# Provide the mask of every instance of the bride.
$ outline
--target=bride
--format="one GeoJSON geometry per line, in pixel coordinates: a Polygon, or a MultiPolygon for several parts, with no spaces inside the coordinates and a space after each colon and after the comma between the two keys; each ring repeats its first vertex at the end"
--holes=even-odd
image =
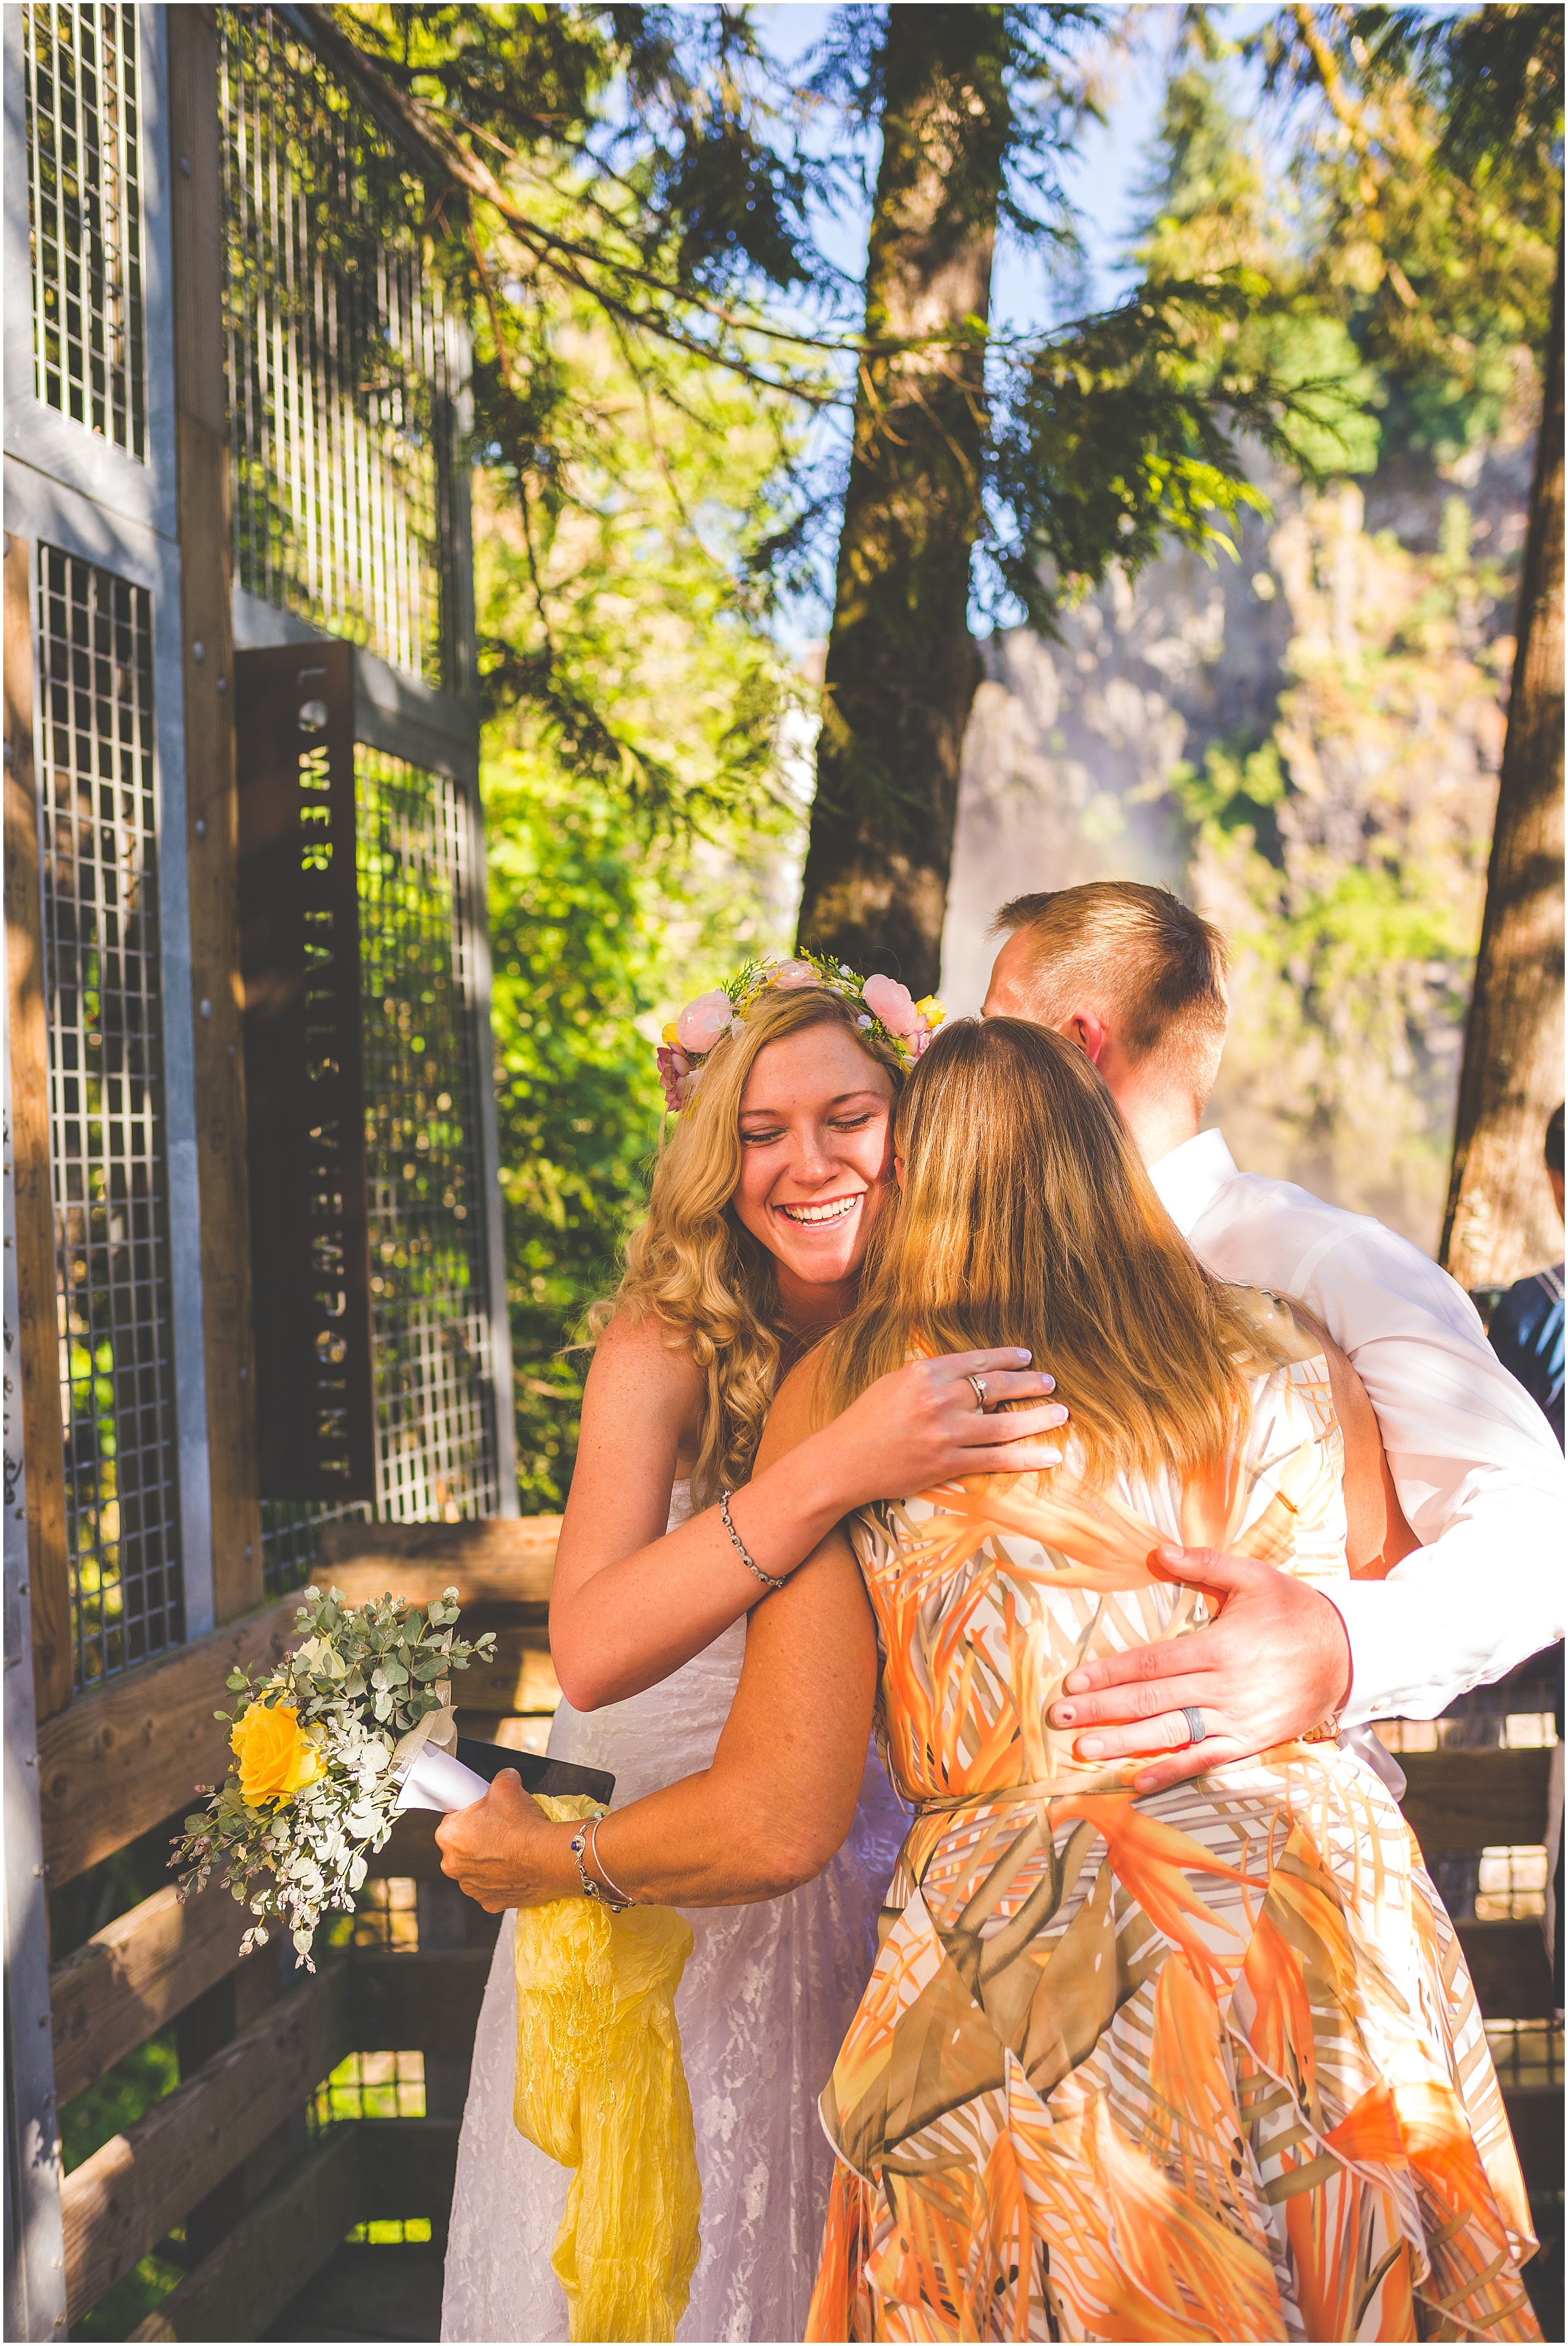
{"type": "MultiPolygon", "coordinates": [[[[1003,1346],[909,1365],[883,1378],[790,1460],[752,1476],[753,1459],[779,1378],[852,1306],[860,1263],[891,1182],[891,1115],[932,1016],[886,979],[860,984],[829,964],[760,967],[689,1007],[661,1061],[671,1105],[681,1107],[585,1385],[580,1448],[558,1548],[549,1628],[564,1698],[548,1740],[551,1756],[613,1771],[619,1805],[709,1766],[739,1680],[748,1614],[855,1505],[972,1468],[1006,1441],[1010,1468],[1054,1464],[1060,1452],[1030,1440],[1065,1417],[1024,1351],[1003,1346]],[[972,1378],[1025,1407],[1003,1421],[977,1413],[972,1378]]],[[[678,2338],[786,2340],[802,2335],[833,2164],[813,2106],[875,1960],[877,1916],[907,1821],[861,1734],[860,1790],[843,1845],[816,1881],[763,1904],[692,1912],[696,1945],[676,1999],[702,2179],[701,2253],[678,2338]]],[[[567,2336],[565,2301],[549,2261],[571,2178],[516,2132],[513,2118],[516,2019],[513,1916],[504,1917],[477,2031],[446,2257],[443,2339],[555,2341],[567,2336]]]]}

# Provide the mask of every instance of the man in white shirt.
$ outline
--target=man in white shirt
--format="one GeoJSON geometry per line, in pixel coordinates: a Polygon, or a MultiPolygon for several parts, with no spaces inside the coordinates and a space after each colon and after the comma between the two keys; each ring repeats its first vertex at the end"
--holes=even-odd
{"type": "Polygon", "coordinates": [[[996,917],[1006,940],[993,966],[985,1015],[1023,1017],[1075,1038],[1106,1079],[1172,1218],[1213,1272],[1298,1299],[1351,1358],[1374,1404],[1401,1508],[1420,1545],[1383,1580],[1349,1583],[1329,1596],[1251,1559],[1189,1549],[1165,1552],[1175,1576],[1224,1599],[1222,1617],[1196,1636],[1099,1662],[1069,1676],[1052,1723],[1079,1729],[1078,1749],[1089,1759],[1165,1751],[1135,1780],[1145,1793],[1316,1729],[1349,1729],[1379,1716],[1428,1716],[1563,1637],[1563,1535],[1568,1482],[1556,1443],[1536,1406],[1494,1358],[1469,1297],[1418,1249],[1374,1220],[1327,1204],[1293,1184],[1238,1171],[1219,1132],[1198,1130],[1223,1047],[1228,1015],[1224,938],[1166,890],[1108,882],[1013,900],[996,917]],[[1201,1744],[1190,1735],[1187,1709],[1203,1718],[1201,1744]]]}

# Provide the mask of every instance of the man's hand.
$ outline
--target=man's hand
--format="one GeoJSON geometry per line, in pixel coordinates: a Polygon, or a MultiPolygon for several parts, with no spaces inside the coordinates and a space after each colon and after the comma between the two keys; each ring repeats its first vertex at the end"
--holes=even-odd
{"type": "Polygon", "coordinates": [[[1069,1674],[1049,1716],[1052,1726],[1078,1729],[1074,1749],[1084,1760],[1105,1760],[1155,1751],[1163,1755],[1133,1780],[1138,1794],[1156,1792],[1228,1761],[1248,1758],[1312,1729],[1344,1705],[1352,1678],[1349,1640],[1340,1616],[1329,1601],[1311,1586],[1264,1562],[1214,1551],[1166,1545],[1154,1550],[1150,1564],[1168,1577],[1201,1588],[1223,1607],[1218,1621],[1188,1636],[1096,1660],[1069,1674]],[[1200,1709],[1207,1732],[1201,1744],[1192,1745],[1184,1707],[1200,1709]]]}
{"type": "Polygon", "coordinates": [[[484,1798],[442,1819],[434,1836],[442,1852],[442,1870],[489,1913],[546,1902],[579,1889],[568,1846],[572,1828],[552,1823],[524,1789],[517,1771],[506,1769],[495,1778],[484,1798]]]}

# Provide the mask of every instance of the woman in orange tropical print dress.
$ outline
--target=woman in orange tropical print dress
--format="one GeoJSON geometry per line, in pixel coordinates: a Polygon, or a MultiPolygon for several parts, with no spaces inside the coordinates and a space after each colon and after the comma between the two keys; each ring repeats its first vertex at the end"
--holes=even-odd
{"type": "MultiPolygon", "coordinates": [[[[858,1311],[781,1389],[760,1455],[786,1451],[905,1355],[1010,1343],[1048,1361],[1073,1415],[1064,1463],[1039,1474],[974,1476],[860,1513],[751,1617],[739,1691],[710,1769],[607,1817],[592,1862],[614,1894],[692,1905],[767,1898],[820,1867],[848,1827],[871,1708],[891,1780],[916,1811],[888,1892],[879,1959],[820,2103],[837,2163],[808,2337],[820,2340],[1353,2341],[1540,2338],[1519,2274],[1535,2241],[1482,2026],[1456,1936],[1388,1788],[1336,1741],[1294,1742],[1143,1797],[1127,1780],[1147,1760],[1096,1768],[1048,1718],[1066,1675],[1090,1658],[1197,1629],[1209,1600],[1157,1568],[1162,1543],[1224,1547],[1319,1580],[1387,1568],[1408,1545],[1369,1407],[1348,1362],[1286,1302],[1211,1280],[1169,1223],[1099,1076],[1057,1035],[1000,1018],[943,1030],[909,1083],[895,1127],[900,1199],[878,1226],[858,1311]]],[[[517,1790],[513,1848],[492,1879],[464,1883],[487,1902],[539,1903],[578,1886],[562,1827],[546,1824],[517,1790]]]]}
{"type": "MultiPolygon", "coordinates": [[[[1115,1427],[1093,1424],[1055,1324],[1049,1353],[1082,1436],[1054,1475],[968,1482],[860,1512],[850,1526],[882,1653],[879,1729],[891,1780],[918,1811],[891,1885],[881,1956],[821,2104],[839,2159],[810,2339],[1358,2340],[1539,2337],[1517,2268],[1533,2249],[1527,2203],[1475,1999],[1454,1932],[1390,1791],[1362,1761],[1333,1742],[1292,1744],[1145,1798],[1074,1754],[1074,1735],[1046,1721],[1065,1675],[1096,1655],[1177,1636],[1207,1619],[1205,1597],[1151,1571],[1150,1552],[1166,1541],[1252,1556],[1321,1583],[1348,1571],[1344,1443],[1323,1337],[1275,1299],[1231,1290],[1232,1352],[1247,1392],[1247,1430],[1227,1454],[1178,1468],[1133,1461],[1115,1427]]],[[[1078,1125],[1097,1107],[1084,1062],[1051,1035],[996,1021],[955,1035],[901,1119],[906,1209],[861,1314],[830,1352],[829,1406],[846,1401],[913,1293],[962,1293],[932,1261],[932,1221],[972,1229],[1002,1210],[952,1144],[987,1127],[999,1072],[1022,1055],[1078,1125]]]]}

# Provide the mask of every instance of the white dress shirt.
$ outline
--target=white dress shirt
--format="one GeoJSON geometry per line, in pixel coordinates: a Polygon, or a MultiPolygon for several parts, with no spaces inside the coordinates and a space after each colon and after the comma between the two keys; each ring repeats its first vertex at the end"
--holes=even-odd
{"type": "Polygon", "coordinates": [[[1567,1482],[1562,1454],[1542,1412],[1494,1357],[1469,1296],[1420,1250],[1371,1218],[1350,1214],[1288,1182],[1238,1171],[1220,1132],[1212,1129],[1178,1147],[1148,1168],[1164,1205],[1207,1269],[1224,1280],[1262,1286],[1302,1301],[1353,1361],[1375,1408],[1400,1504],[1421,1545],[1383,1579],[1327,1590],[1347,1627],[1354,1669],[1344,1724],[1392,1716],[1436,1717],[1457,1697],[1563,1637],[1567,1482]]]}

